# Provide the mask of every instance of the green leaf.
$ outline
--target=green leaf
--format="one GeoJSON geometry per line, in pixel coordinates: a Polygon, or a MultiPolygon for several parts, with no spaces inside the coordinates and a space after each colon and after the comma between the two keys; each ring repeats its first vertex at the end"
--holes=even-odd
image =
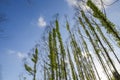
{"type": "Polygon", "coordinates": [[[35,52],[35,54],[38,55],[38,49],[36,47],[35,52]]]}
{"type": "Polygon", "coordinates": [[[27,72],[28,71],[30,74],[32,72],[32,68],[26,64],[24,64],[24,66],[27,72]]]}
{"type": "Polygon", "coordinates": [[[30,59],[35,63],[36,63],[36,59],[34,58],[30,59]]]}

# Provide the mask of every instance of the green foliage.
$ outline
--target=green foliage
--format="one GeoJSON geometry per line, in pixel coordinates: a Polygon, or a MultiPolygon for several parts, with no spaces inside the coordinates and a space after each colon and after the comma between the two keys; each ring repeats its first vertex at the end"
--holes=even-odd
{"type": "Polygon", "coordinates": [[[32,74],[32,70],[33,71],[31,67],[26,64],[24,64],[24,66],[27,72],[30,72],[28,73],[32,74]]]}
{"type": "Polygon", "coordinates": [[[93,16],[97,18],[98,18],[98,21],[99,19],[102,25],[103,26],[104,26],[108,33],[112,35],[116,41],[119,46],[120,46],[120,38],[119,33],[116,29],[114,24],[110,21],[109,21],[107,17],[106,19],[106,17],[98,8],[91,0],[88,0],[87,3],[87,4],[93,11],[93,16]]]}
{"type": "Polygon", "coordinates": [[[33,67],[28,65],[29,64],[24,64],[25,70],[30,74],[33,76],[33,80],[37,80],[36,79],[37,68],[35,67],[37,67],[38,57],[38,50],[39,49],[35,48],[35,53],[32,55],[31,60],[33,62],[34,66],[33,67]]]}
{"type": "MultiPolygon", "coordinates": [[[[96,79],[101,80],[100,75],[96,67],[97,67],[92,56],[95,54],[96,58],[101,66],[102,67],[105,74],[108,79],[111,80],[111,74],[109,70],[111,69],[117,73],[117,75],[113,73],[112,73],[115,80],[119,80],[120,75],[119,74],[115,66],[112,61],[112,58],[109,56],[112,54],[109,54],[107,49],[111,49],[114,54],[114,49],[113,51],[112,46],[104,35],[101,28],[100,29],[99,25],[90,18],[88,18],[86,14],[82,9],[80,12],[81,15],[77,17],[80,24],[80,26],[79,28],[78,26],[76,31],[72,31],[68,21],[67,20],[65,24],[68,32],[69,38],[66,43],[64,43],[63,38],[60,31],[61,26],[60,25],[58,19],[55,20],[54,28],[49,32],[48,37],[46,41],[48,41],[48,47],[44,50],[47,50],[48,54],[47,52],[48,59],[43,60],[44,66],[44,80],[98,80],[96,79]],[[110,66],[105,62],[109,61],[110,62],[110,66]],[[93,49],[92,54],[90,54],[91,50],[92,49],[93,49]],[[84,36],[83,35],[87,36],[87,40],[84,36]],[[107,43],[106,44],[102,44],[105,43],[107,43]],[[94,22],[94,26],[93,24],[94,22]]],[[[107,18],[97,7],[91,0],[88,0],[87,3],[88,6],[92,9],[93,13],[93,17],[99,20],[104,28],[106,29],[108,33],[112,35],[118,43],[119,45],[119,41],[120,39],[117,30],[115,29],[115,25],[110,21],[107,18]]],[[[24,64],[24,66],[27,72],[33,76],[33,80],[36,80],[37,69],[38,57],[38,48],[35,48],[35,52],[30,59],[34,65],[32,66],[27,65],[29,64],[24,64]]]]}

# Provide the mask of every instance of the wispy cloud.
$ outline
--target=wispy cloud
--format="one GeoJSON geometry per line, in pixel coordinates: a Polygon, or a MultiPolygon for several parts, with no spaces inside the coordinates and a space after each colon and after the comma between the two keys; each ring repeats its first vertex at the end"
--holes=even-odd
{"type": "MultiPolygon", "coordinates": [[[[78,4],[82,6],[81,7],[85,10],[85,8],[87,8],[89,7],[85,4],[87,3],[84,3],[88,0],[84,0],[85,2],[83,2],[80,0],[66,0],[68,4],[68,5],[73,6],[78,6],[78,4]]],[[[102,9],[101,2],[101,0],[96,0],[98,1],[94,0],[91,0],[101,9],[102,9]]],[[[110,4],[114,1],[112,0],[103,0],[103,3],[106,4],[110,4]]],[[[107,7],[106,5],[105,8],[107,7]]]]}
{"type": "Polygon", "coordinates": [[[17,55],[20,59],[24,59],[26,56],[24,53],[18,52],[17,55]]]}
{"type": "Polygon", "coordinates": [[[41,27],[45,27],[47,24],[43,17],[40,16],[38,19],[38,26],[41,27]]]}
{"type": "Polygon", "coordinates": [[[77,0],[66,0],[67,2],[70,6],[74,6],[77,5],[77,0]]]}
{"type": "Polygon", "coordinates": [[[16,55],[19,59],[23,59],[27,57],[27,55],[26,54],[19,51],[11,50],[11,49],[6,52],[11,55],[16,55]]]}
{"type": "Polygon", "coordinates": [[[14,54],[16,52],[13,50],[8,50],[8,52],[7,50],[8,54],[14,54]]]}

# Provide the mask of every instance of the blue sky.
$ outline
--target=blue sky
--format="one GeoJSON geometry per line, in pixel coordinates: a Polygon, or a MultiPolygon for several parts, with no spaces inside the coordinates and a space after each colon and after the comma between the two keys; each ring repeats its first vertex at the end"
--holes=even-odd
{"type": "Polygon", "coordinates": [[[7,37],[5,38],[1,38],[0,41],[0,65],[2,69],[0,69],[0,72],[2,72],[2,80],[18,80],[18,75],[22,73],[24,70],[22,60],[22,58],[26,56],[29,51],[33,48],[36,43],[36,41],[38,41],[42,35],[43,32],[46,25],[49,24],[50,20],[52,20],[54,15],[59,12],[60,16],[64,16],[64,14],[72,13],[71,12],[71,8],[69,8],[66,1],[64,0],[29,0],[32,2],[29,4],[28,5],[27,0],[1,0],[0,5],[0,13],[1,13],[5,14],[7,19],[6,21],[1,23],[0,26],[1,27],[5,30],[2,36],[7,37]]]}
{"type": "MultiPolygon", "coordinates": [[[[36,43],[40,38],[41,37],[46,25],[52,20],[54,15],[57,13],[59,13],[61,18],[62,16],[64,19],[64,15],[66,14],[70,16],[70,19],[73,15],[73,11],[72,7],[69,6],[75,4],[74,0],[69,0],[69,5],[67,2],[68,0],[29,0],[31,1],[30,5],[28,2],[27,4],[27,0],[0,0],[0,13],[2,13],[6,15],[7,20],[4,22],[0,23],[0,28],[4,29],[5,31],[0,36],[6,36],[6,38],[0,38],[0,75],[2,72],[2,80],[18,80],[18,75],[25,71],[24,70],[22,60],[22,58],[26,57],[28,52],[33,48],[36,43]]],[[[107,13],[109,18],[115,23],[118,25],[120,25],[120,6],[120,2],[119,2],[107,9],[107,13]]]]}

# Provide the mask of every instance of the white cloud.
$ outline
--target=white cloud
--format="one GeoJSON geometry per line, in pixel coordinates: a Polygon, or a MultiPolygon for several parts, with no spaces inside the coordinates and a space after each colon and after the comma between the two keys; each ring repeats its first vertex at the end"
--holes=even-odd
{"type": "Polygon", "coordinates": [[[26,57],[24,53],[18,52],[17,55],[20,59],[24,59],[26,57]]]}
{"type": "Polygon", "coordinates": [[[19,51],[12,50],[8,50],[7,53],[11,55],[16,55],[19,59],[23,59],[28,56],[26,54],[19,51]]]}
{"type": "Polygon", "coordinates": [[[103,0],[105,4],[110,4],[115,0],[103,0]]]}
{"type": "Polygon", "coordinates": [[[13,50],[8,50],[8,52],[7,50],[8,54],[14,54],[16,52],[13,50]]]}
{"type": "Polygon", "coordinates": [[[45,27],[47,25],[46,22],[43,17],[40,16],[38,20],[38,26],[41,27],[45,27]]]}
{"type": "MultiPolygon", "coordinates": [[[[84,11],[87,7],[88,10],[88,6],[85,4],[87,3],[84,3],[88,0],[84,0],[85,2],[81,2],[83,1],[81,0],[66,0],[68,4],[68,5],[73,6],[78,6],[78,4],[82,6],[80,7],[82,7],[84,11]]],[[[101,0],[96,0],[98,1],[94,0],[91,0],[101,9],[102,9],[101,2],[101,0]]],[[[104,4],[111,4],[113,1],[114,0],[103,0],[104,4]]],[[[107,7],[106,5],[105,8],[107,7]]]]}
{"type": "Polygon", "coordinates": [[[67,2],[70,6],[74,6],[77,5],[77,0],[66,0],[67,2]]]}

